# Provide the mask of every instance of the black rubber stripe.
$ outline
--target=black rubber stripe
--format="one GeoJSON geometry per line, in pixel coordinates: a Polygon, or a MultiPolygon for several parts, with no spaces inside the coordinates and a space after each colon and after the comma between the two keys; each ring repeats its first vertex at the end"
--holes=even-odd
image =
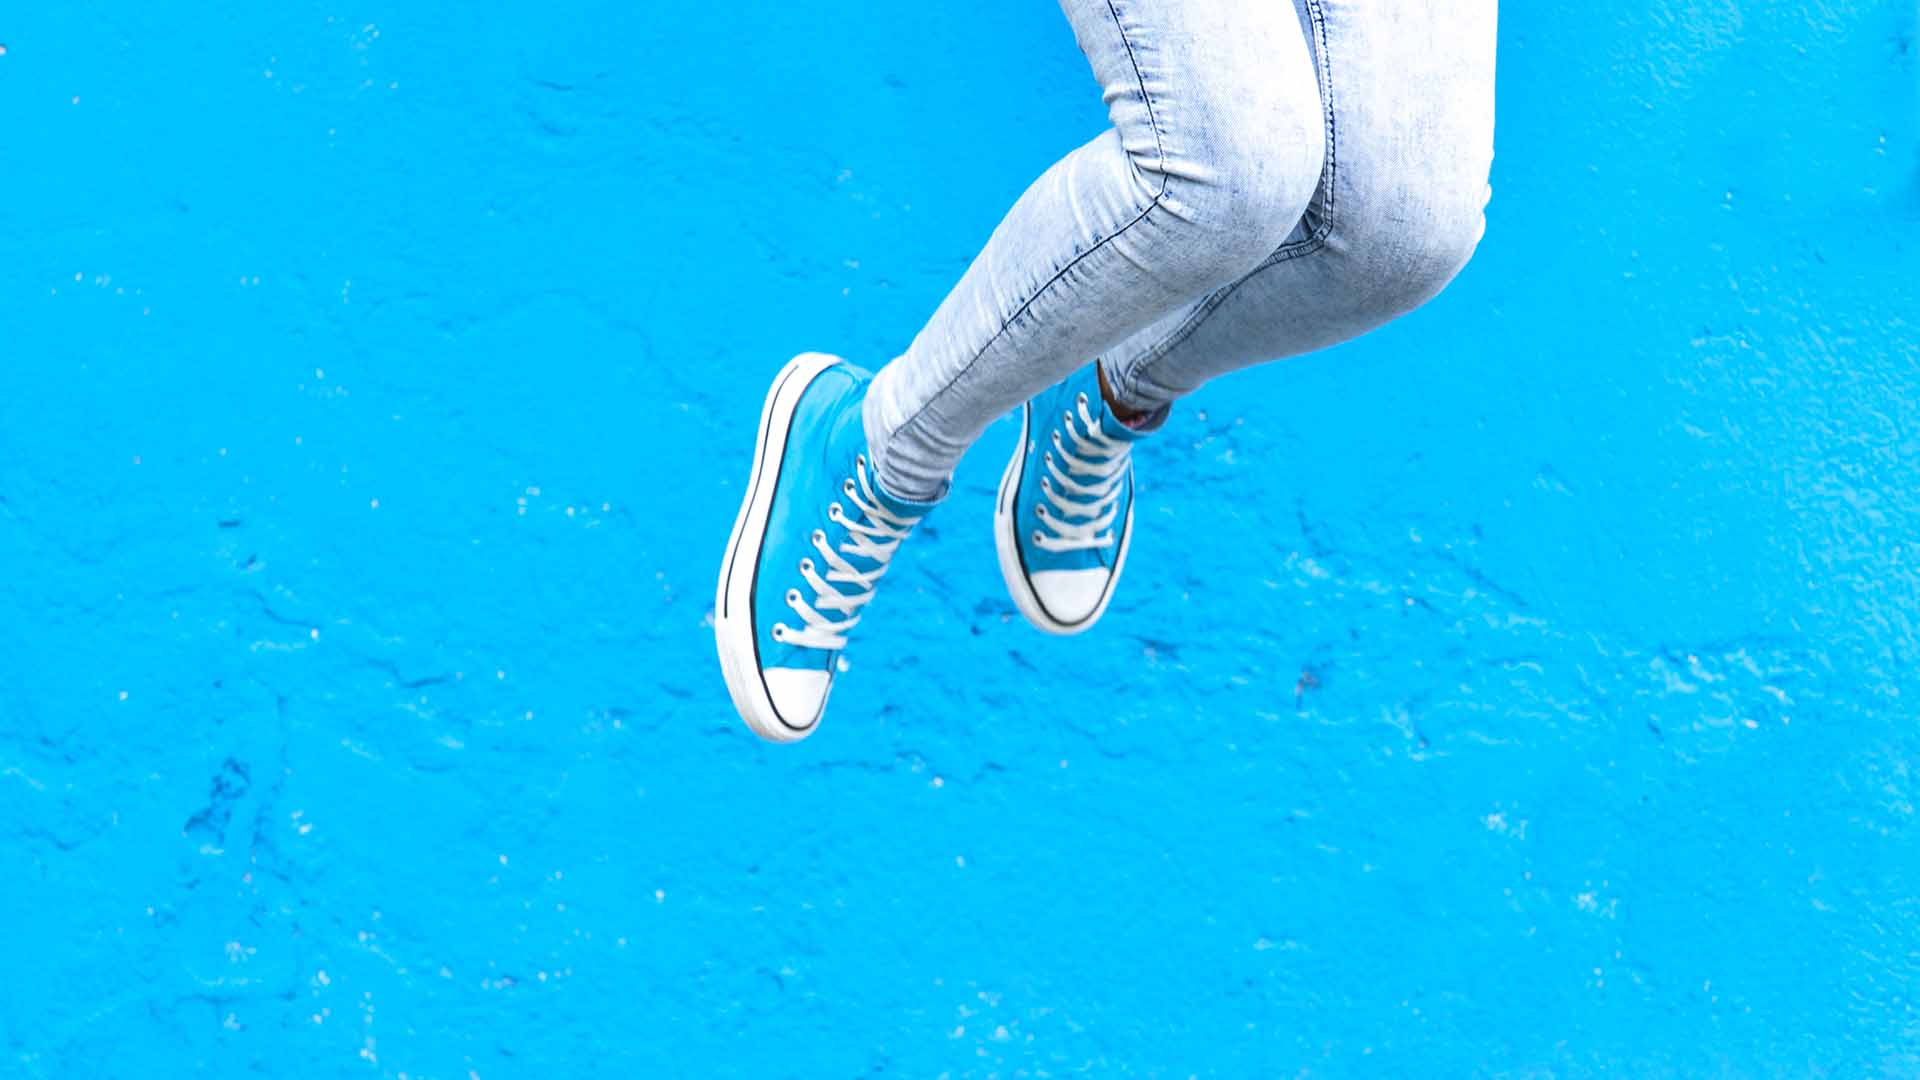
{"type": "MultiPolygon", "coordinates": [[[[761,657],[758,629],[757,624],[750,627],[754,651],[754,671],[768,702],[774,705],[772,710],[776,720],[784,727],[797,734],[805,734],[817,724],[818,716],[805,726],[797,726],[789,722],[781,715],[764,677],[764,667],[761,657]]],[[[783,443],[782,466],[784,466],[793,433],[791,419],[792,412],[797,412],[798,402],[797,398],[793,409],[789,414],[788,432],[783,443]]],[[[774,487],[769,499],[768,514],[770,520],[773,507],[778,498],[780,469],[775,469],[774,487]]],[[[753,579],[750,588],[753,594],[757,595],[761,559],[756,556],[753,579]]],[[[831,366],[816,373],[816,377],[830,370],[831,366]]],[[[762,545],[766,542],[765,532],[763,528],[762,545]]],[[[756,491],[760,479],[756,476],[756,491]]]]}
{"type": "MultiPolygon", "coordinates": [[[[726,617],[729,613],[727,609],[730,602],[730,584],[739,549],[741,537],[737,537],[727,562],[727,580],[723,589],[723,596],[721,614],[726,617]]],[[[761,480],[760,470],[756,470],[752,484],[746,498],[746,507],[750,509],[761,480]]],[[[756,458],[764,467],[767,431],[763,430],[760,435],[761,441],[757,448],[756,458]]],[[[782,377],[770,396],[773,401],[777,401],[780,389],[795,373],[789,369],[782,377]]],[[[764,422],[768,417],[763,413],[763,427],[769,427],[764,422]]]]}

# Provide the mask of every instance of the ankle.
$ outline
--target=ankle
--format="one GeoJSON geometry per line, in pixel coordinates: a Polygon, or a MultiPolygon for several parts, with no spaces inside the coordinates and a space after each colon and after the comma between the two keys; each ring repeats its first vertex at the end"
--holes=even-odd
{"type": "Polygon", "coordinates": [[[1119,400],[1106,374],[1104,364],[1096,363],[1096,370],[1101,394],[1108,411],[1123,423],[1130,427],[1137,426],[1152,415],[1152,411],[1135,408],[1119,400]]]}

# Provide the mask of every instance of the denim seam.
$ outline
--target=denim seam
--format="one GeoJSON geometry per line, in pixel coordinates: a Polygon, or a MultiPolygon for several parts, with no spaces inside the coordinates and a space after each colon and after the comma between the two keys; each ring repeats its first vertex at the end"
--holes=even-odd
{"type": "Polygon", "coordinates": [[[1019,306],[1003,323],[1001,327],[954,376],[886,437],[889,443],[922,420],[928,409],[953,389],[1044,294],[1084,260],[1119,238],[1144,220],[1154,209],[1163,207],[1171,179],[1166,169],[1163,133],[1135,51],[1114,0],[1107,0],[1107,6],[1136,75],[1136,82],[1147,110],[1148,123],[1155,136],[1160,188],[1134,218],[1071,259],[1019,306]]]}
{"type": "Polygon", "coordinates": [[[1319,43],[1318,54],[1324,109],[1327,144],[1327,179],[1324,185],[1325,210],[1320,223],[1309,237],[1290,245],[1283,245],[1259,269],[1311,253],[1323,245],[1332,228],[1338,167],[1338,143],[1333,70],[1323,0],[1304,0],[1319,43]]]}
{"type": "Polygon", "coordinates": [[[1320,223],[1307,238],[1282,246],[1246,276],[1216,291],[1200,302],[1195,311],[1165,339],[1145,351],[1139,358],[1117,373],[1109,369],[1109,378],[1116,397],[1130,404],[1139,402],[1138,389],[1143,369],[1161,360],[1187,340],[1219,307],[1253,277],[1276,265],[1312,254],[1323,248],[1333,224],[1338,161],[1332,61],[1322,0],[1304,0],[1319,42],[1318,59],[1327,141],[1327,162],[1322,190],[1324,194],[1324,210],[1320,223]]]}

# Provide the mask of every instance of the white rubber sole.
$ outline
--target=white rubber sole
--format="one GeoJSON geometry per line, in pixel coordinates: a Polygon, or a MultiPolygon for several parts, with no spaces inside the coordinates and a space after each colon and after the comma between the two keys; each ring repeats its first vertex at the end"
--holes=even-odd
{"type": "Polygon", "coordinates": [[[1130,500],[1113,571],[1096,607],[1086,618],[1074,623],[1065,623],[1055,619],[1046,612],[1026,575],[1018,552],[1017,513],[1014,496],[1031,439],[1032,406],[1023,406],[1022,434],[1002,478],[996,502],[994,535],[1000,569],[1010,595],[1023,616],[1035,627],[1049,634],[1068,636],[1081,633],[1091,628],[1104,614],[1125,564],[1131,539],[1133,508],[1130,500]]]}
{"type": "Polygon", "coordinates": [[[773,381],[763,407],[747,491],[727,545],[716,592],[714,624],[717,650],[728,691],[739,714],[753,732],[768,741],[787,743],[803,740],[818,727],[818,719],[805,727],[796,727],[781,719],[762,677],[751,614],[758,558],[770,513],[792,416],[804,391],[821,372],[842,361],[837,357],[808,352],[792,359],[773,381]]]}

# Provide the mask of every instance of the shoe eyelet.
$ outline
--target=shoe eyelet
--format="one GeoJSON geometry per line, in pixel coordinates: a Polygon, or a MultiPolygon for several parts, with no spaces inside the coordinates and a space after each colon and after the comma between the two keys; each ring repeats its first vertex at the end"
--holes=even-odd
{"type": "Polygon", "coordinates": [[[1062,416],[1064,422],[1071,423],[1073,419],[1073,413],[1070,411],[1063,411],[1062,416]]]}
{"type": "Polygon", "coordinates": [[[1036,516],[1044,519],[1049,515],[1045,504],[1036,504],[1035,509],[1036,516]]]}
{"type": "Polygon", "coordinates": [[[1088,405],[1090,400],[1089,397],[1086,393],[1082,392],[1077,395],[1077,402],[1081,405],[1088,405]]]}
{"type": "Polygon", "coordinates": [[[771,636],[777,642],[783,642],[788,629],[784,623],[776,623],[771,630],[771,636]]]}
{"type": "Polygon", "coordinates": [[[856,464],[858,467],[865,468],[867,464],[867,460],[864,454],[858,454],[856,457],[856,464]]]}
{"type": "Polygon", "coordinates": [[[788,589],[786,596],[786,601],[791,606],[799,604],[801,600],[801,595],[797,589],[788,589]]]}
{"type": "Polygon", "coordinates": [[[850,478],[845,480],[842,486],[843,493],[850,498],[854,496],[855,492],[855,482],[850,478]]]}
{"type": "Polygon", "coordinates": [[[1037,545],[1041,544],[1043,539],[1042,533],[1038,530],[1035,530],[1032,534],[1032,540],[1037,545]]]}
{"type": "Polygon", "coordinates": [[[821,544],[826,542],[826,533],[820,529],[814,529],[810,537],[815,544],[821,544]]]}
{"type": "Polygon", "coordinates": [[[812,572],[814,568],[813,561],[809,558],[802,558],[798,564],[800,570],[803,574],[812,572]]]}
{"type": "Polygon", "coordinates": [[[837,523],[843,523],[844,519],[844,511],[840,503],[837,501],[830,504],[827,515],[830,521],[837,523]]]}

